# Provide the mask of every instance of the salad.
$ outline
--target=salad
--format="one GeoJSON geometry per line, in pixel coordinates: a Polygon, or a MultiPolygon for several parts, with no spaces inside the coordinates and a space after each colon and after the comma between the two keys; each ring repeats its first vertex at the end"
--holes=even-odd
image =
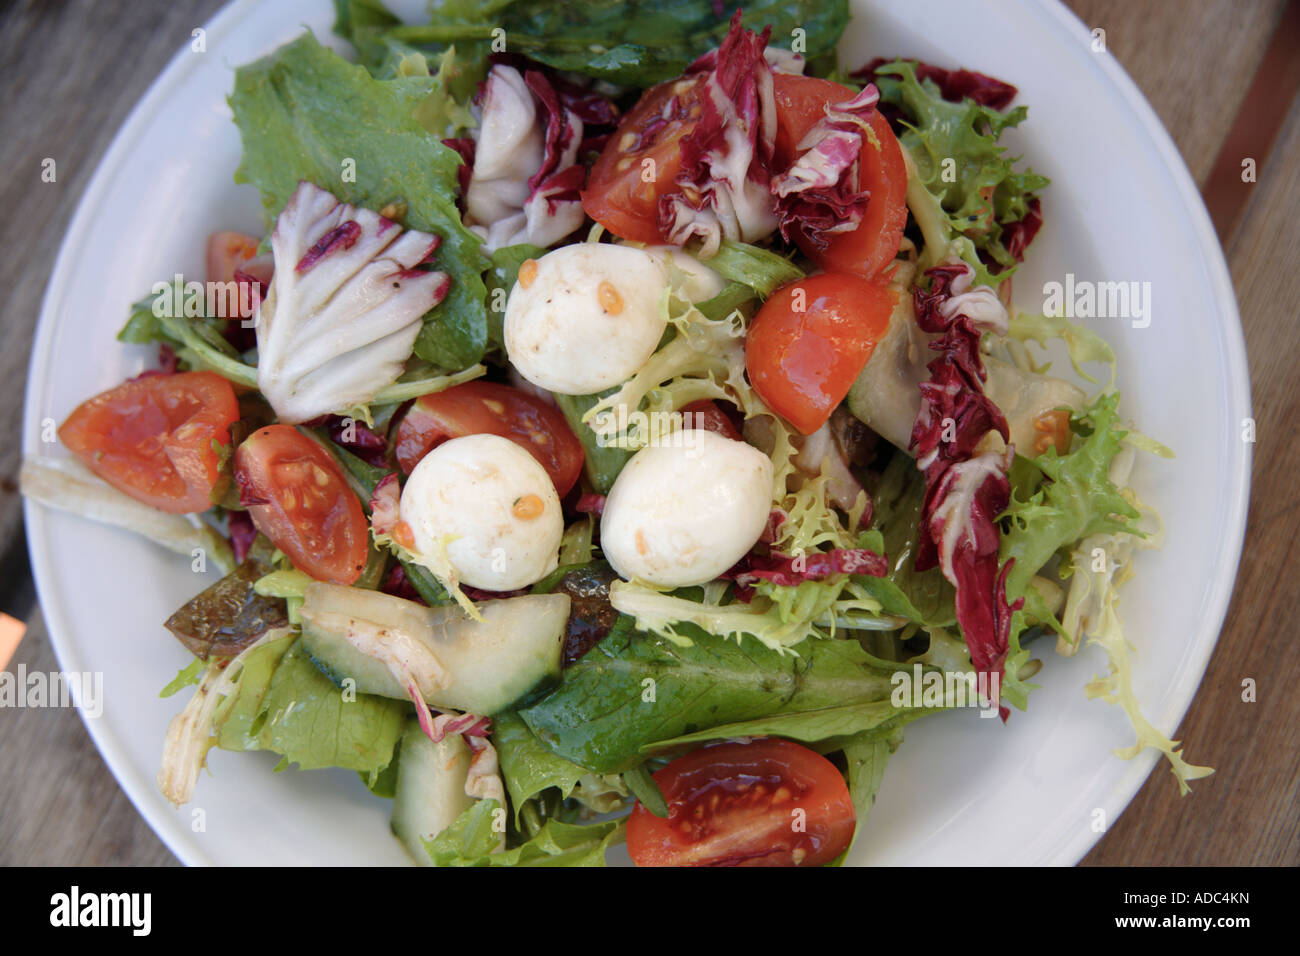
{"type": "Polygon", "coordinates": [[[435,4],[431,23],[403,23],[375,0],[337,0],[336,32],[353,45],[352,60],[307,33],[236,72],[230,103],[244,146],[236,179],[260,191],[267,234],[212,232],[204,281],[163,280],[135,305],[118,339],[157,351],[157,366],[81,404],[57,430],[67,454],[24,461],[23,493],[46,504],[134,530],[220,575],[164,622],[192,659],[161,693],[189,696],[168,727],[157,784],[175,805],[191,800],[210,749],[275,752],[282,767],[352,769],[392,810],[392,830],[418,864],[593,866],[622,841],[636,865],[839,865],[861,839],[888,761],[912,720],[970,707],[1000,721],[1029,719],[1034,674],[1092,641],[1110,662],[1086,693],[1122,707],[1136,735],[1120,757],[1161,750],[1181,790],[1206,773],[1141,716],[1117,604],[1137,550],[1159,545],[1160,519],[1129,487],[1139,453],[1170,454],[1122,417],[1112,347],[1063,315],[1023,313],[1012,301],[1014,277],[1044,220],[1049,183],[998,142],[1027,116],[1013,86],[984,74],[895,57],[842,65],[835,54],[848,3],[758,0],[736,11],[716,2],[601,0],[572,9],[529,0],[435,4]]]}

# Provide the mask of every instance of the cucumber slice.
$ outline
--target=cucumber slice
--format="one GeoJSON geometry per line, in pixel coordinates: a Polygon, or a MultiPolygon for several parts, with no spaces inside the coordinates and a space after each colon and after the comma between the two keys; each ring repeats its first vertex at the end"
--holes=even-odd
{"type": "Polygon", "coordinates": [[[409,700],[406,687],[395,677],[394,670],[411,674],[425,699],[434,708],[467,711],[487,717],[526,701],[558,681],[570,599],[567,594],[528,595],[479,603],[484,622],[475,622],[456,606],[430,607],[374,591],[316,582],[307,587],[301,611],[303,649],[326,675],[342,687],[345,679],[354,680],[356,692],[409,700]]]}
{"type": "Polygon", "coordinates": [[[432,865],[423,841],[431,839],[455,822],[459,815],[476,801],[465,793],[465,786],[472,755],[460,734],[451,734],[435,745],[421,730],[417,721],[410,720],[402,737],[391,828],[418,865],[432,865]]]}

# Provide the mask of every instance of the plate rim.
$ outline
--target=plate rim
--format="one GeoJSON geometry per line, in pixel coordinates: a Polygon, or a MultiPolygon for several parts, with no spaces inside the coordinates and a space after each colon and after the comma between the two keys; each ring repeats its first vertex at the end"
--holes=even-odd
{"type": "MultiPolygon", "coordinates": [[[[1215,310],[1228,351],[1224,357],[1229,373],[1229,404],[1250,414],[1253,404],[1244,329],[1226,256],[1191,172],[1170,134],[1144,94],[1110,50],[1093,58],[1096,66],[1114,86],[1158,152],[1195,230],[1195,238],[1214,293],[1215,310]]],[[[1181,725],[1208,671],[1209,661],[1217,647],[1237,583],[1248,518],[1253,467],[1253,443],[1235,442],[1227,509],[1229,523],[1217,556],[1226,571],[1213,581],[1210,608],[1193,643],[1195,651],[1182,667],[1200,675],[1194,683],[1189,681],[1164,715],[1173,715],[1167,726],[1162,720],[1151,720],[1152,725],[1171,738],[1181,725]]],[[[1108,821],[1107,830],[1124,813],[1162,757],[1149,749],[1129,761],[1128,770],[1113,785],[1115,808],[1108,821]]],[[[1052,18],[1060,29],[1079,38],[1091,36],[1090,28],[1061,0],[1040,0],[1030,5],[1041,15],[1052,18]]],[[[1058,846],[1056,853],[1062,865],[1077,865],[1105,833],[1079,828],[1083,831],[1058,846]]]]}
{"type": "MultiPolygon", "coordinates": [[[[100,159],[79,200],[59,247],[43,298],[27,370],[28,377],[24,395],[23,457],[32,454],[38,443],[39,419],[35,412],[37,394],[43,386],[54,340],[54,315],[58,312],[66,285],[64,278],[82,251],[89,221],[111,184],[114,172],[123,165],[129,143],[165,104],[171,88],[189,72],[199,68],[202,62],[190,56],[189,43],[183,43],[133,106],[100,159]]],[[[102,728],[82,710],[78,682],[74,681],[69,684],[76,711],[105,764],[131,804],[169,851],[184,865],[213,865],[213,860],[197,845],[181,839],[185,830],[146,797],[152,781],[142,779],[127,760],[117,736],[102,728]]],[[[24,496],[23,515],[30,563],[39,607],[54,654],[62,672],[81,672],[74,643],[63,636],[68,633],[61,606],[48,601],[46,581],[54,578],[45,532],[46,509],[24,496]]],[[[257,4],[258,0],[231,0],[202,24],[209,40],[222,37],[257,4]]]]}
{"type": "MultiPolygon", "coordinates": [[[[99,161],[77,204],[59,247],[42,302],[28,366],[22,446],[24,456],[37,449],[41,418],[35,414],[37,394],[44,386],[54,338],[54,316],[60,311],[67,275],[83,251],[87,228],[137,132],[165,105],[173,87],[201,62],[190,58],[184,43],[136,102],[99,161]]],[[[1225,255],[1185,161],[1149,102],[1112,53],[1097,54],[1093,68],[1115,89],[1154,150],[1195,230],[1195,238],[1214,296],[1215,313],[1223,334],[1230,404],[1251,411],[1250,375],[1243,328],[1225,255]]],[[[1243,441],[1229,464],[1228,519],[1216,559],[1225,570],[1215,581],[1208,612],[1182,670],[1200,674],[1194,684],[1189,681],[1153,725],[1170,735],[1177,730],[1198,691],[1221,633],[1236,585],[1246,530],[1254,447],[1243,441]]],[[[115,734],[98,728],[76,703],[79,715],[107,767],[136,810],[162,842],[182,863],[210,865],[213,861],[197,842],[185,839],[185,829],[151,798],[152,780],[132,769],[115,734]]],[[[69,632],[60,606],[47,602],[48,582],[55,579],[45,532],[45,509],[24,498],[23,513],[30,561],[39,605],[56,658],[63,671],[79,671],[75,642],[64,637],[69,632]]],[[[1123,813],[1155,767],[1159,755],[1147,751],[1130,762],[1111,788],[1112,823],[1123,813]]],[[[1047,27],[1065,40],[1088,36],[1089,29],[1067,6],[1056,0],[1020,0],[1023,11],[1045,19],[1047,27]]],[[[203,24],[210,39],[217,39],[239,25],[260,0],[232,0],[203,24]]],[[[1046,865],[1074,865],[1103,835],[1083,828],[1072,838],[1055,843],[1046,865]]]]}

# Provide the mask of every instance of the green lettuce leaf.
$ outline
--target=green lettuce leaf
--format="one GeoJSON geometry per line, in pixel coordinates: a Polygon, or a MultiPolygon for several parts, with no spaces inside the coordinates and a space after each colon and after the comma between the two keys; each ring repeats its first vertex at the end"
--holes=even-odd
{"type": "Polygon", "coordinates": [[[914,62],[900,61],[879,68],[876,81],[881,100],[901,110],[907,128],[899,139],[911,154],[920,181],[938,198],[951,230],[970,238],[978,250],[988,253],[995,261],[1011,270],[1017,262],[1001,241],[1003,224],[1018,221],[1026,215],[1031,194],[1045,187],[1050,181],[1030,170],[1015,170],[1016,158],[1008,158],[996,141],[1006,129],[1015,127],[1026,117],[1026,106],[1018,106],[1005,113],[967,99],[958,104],[945,101],[933,80],[917,80],[914,62]]]}
{"type": "Polygon", "coordinates": [[[1134,728],[1135,744],[1114,751],[1121,759],[1131,759],[1148,747],[1163,753],[1182,795],[1190,791],[1189,782],[1212,774],[1212,768],[1188,763],[1178,743],[1158,731],[1144,716],[1132,686],[1131,648],[1125,637],[1117,608],[1119,586],[1133,575],[1132,559],[1137,548],[1157,547],[1162,536],[1158,517],[1151,508],[1144,508],[1131,491],[1124,492],[1141,514],[1140,524],[1147,538],[1131,533],[1096,534],[1080,541],[1064,563],[1070,574],[1070,591],[1061,619],[1066,635],[1058,644],[1058,650],[1073,655],[1083,638],[1102,648],[1108,658],[1109,674],[1094,677],[1085,688],[1089,699],[1101,699],[1121,708],[1134,728]],[[1099,553],[1105,558],[1099,563],[1094,557],[1099,553]]]}
{"type": "Polygon", "coordinates": [[[856,735],[845,743],[843,750],[847,766],[846,777],[856,813],[856,822],[854,836],[849,846],[837,862],[841,863],[848,857],[861,834],[883,779],[885,768],[889,758],[902,743],[902,732],[897,730],[886,735],[870,732],[856,735]]]}
{"type": "Polygon", "coordinates": [[[642,807],[653,815],[662,818],[668,818],[670,811],[667,802],[649,767],[644,763],[623,773],[622,778],[631,793],[642,807]]]}
{"type": "Polygon", "coordinates": [[[224,707],[217,745],[226,750],[268,750],[281,755],[304,770],[338,766],[374,775],[390,764],[409,709],[404,702],[358,693],[352,701],[315,667],[292,636],[255,649],[247,658],[236,692],[224,707]]]}
{"type": "Polygon", "coordinates": [[[393,67],[394,77],[434,77],[433,88],[417,107],[416,118],[428,131],[439,137],[455,137],[476,126],[477,122],[468,106],[474,96],[478,81],[485,73],[484,65],[469,70],[457,57],[455,46],[433,55],[438,68],[431,72],[428,57],[418,51],[402,52],[393,67]]]}
{"type": "Polygon", "coordinates": [[[758,298],[754,289],[741,282],[731,281],[715,296],[697,304],[697,308],[705,317],[716,321],[724,318],[739,310],[745,311],[746,316],[752,314],[752,307],[758,298]]]}
{"type": "Polygon", "coordinates": [[[944,707],[928,708],[898,707],[891,699],[886,699],[823,707],[818,709],[776,714],[771,716],[725,724],[646,745],[646,752],[657,754],[701,744],[709,741],[740,737],[758,737],[775,736],[808,743],[844,736],[859,736],[864,739],[891,736],[908,723],[925,715],[942,711],[944,707]]]}
{"type": "MultiPolygon", "coordinates": [[[[391,36],[401,42],[423,46],[465,42],[488,43],[499,37],[507,52],[518,53],[561,70],[583,74],[625,86],[646,87],[679,76],[692,61],[715,46],[726,36],[733,7],[721,7],[709,0],[591,0],[580,5],[555,4],[549,0],[457,0],[440,4],[430,24],[392,27],[391,36]]],[[[848,0],[753,0],[742,7],[745,26],[759,30],[771,24],[773,45],[788,46],[796,28],[805,40],[805,56],[816,57],[834,48],[848,20],[848,0]]],[[[363,24],[356,5],[352,5],[345,28],[354,38],[360,29],[373,27],[373,20],[363,24]]]]}
{"type": "Polygon", "coordinates": [[[854,640],[816,639],[799,646],[797,654],[779,653],[755,642],[740,644],[715,637],[688,623],[679,628],[693,640],[687,647],[663,638],[620,627],[566,671],[561,687],[519,713],[539,740],[558,755],[598,773],[620,772],[640,763],[653,745],[730,725],[773,727],[765,719],[790,714],[782,730],[809,741],[856,731],[849,727],[883,726],[906,716],[902,708],[887,716],[877,704],[889,706],[893,670],[870,656],[854,640]]]}
{"type": "Polygon", "coordinates": [[[352,43],[358,53],[358,61],[377,74],[389,57],[391,41],[389,35],[392,29],[401,25],[401,20],[389,11],[381,0],[334,0],[336,19],[333,32],[352,43]]]}
{"type": "MultiPolygon", "coordinates": [[[[397,76],[408,75],[420,58],[435,60],[452,48],[443,44],[413,44],[397,38],[392,31],[403,23],[379,0],[334,0],[336,12],[335,33],[351,42],[356,49],[358,61],[378,79],[391,79],[397,76]]],[[[486,74],[490,49],[490,40],[458,41],[456,48],[462,52],[455,57],[456,69],[449,77],[448,88],[460,102],[467,103],[472,99],[478,83],[486,74]]],[[[459,19],[454,12],[454,3],[444,2],[438,16],[459,19]]]]}
{"type": "Polygon", "coordinates": [[[861,538],[860,546],[888,556],[890,572],[883,578],[863,576],[858,579],[863,587],[877,599],[887,613],[900,615],[927,627],[946,627],[955,624],[955,591],[937,566],[918,573],[914,567],[924,495],[924,475],[916,468],[914,460],[901,452],[895,454],[887,465],[873,494],[874,507],[871,530],[861,538]]]}
{"type": "Polygon", "coordinates": [[[704,263],[727,280],[726,286],[715,296],[697,304],[697,309],[707,318],[718,322],[739,309],[751,315],[759,301],[770,296],[777,288],[804,277],[804,272],[787,259],[773,252],[749,244],[724,239],[718,252],[704,263]]]}
{"type": "Polygon", "coordinates": [[[512,712],[496,715],[493,721],[492,741],[497,750],[501,775],[509,795],[516,822],[525,803],[550,788],[558,789],[562,798],[569,798],[583,777],[590,775],[588,770],[557,755],[540,742],[521,718],[512,712]]]}
{"type": "Polygon", "coordinates": [[[275,218],[301,180],[309,180],[348,202],[378,210],[391,203],[405,203],[404,225],[443,237],[435,263],[453,279],[448,297],[427,316],[415,346],[416,355],[444,369],[461,370],[480,360],[488,344],[482,273],[489,263],[480,250],[480,240],[465,228],[456,207],[458,155],[420,124],[416,114],[440,82],[430,76],[406,76],[382,81],[320,45],[309,32],[269,56],[238,69],[230,103],[243,140],[244,154],[235,179],[258,187],[269,222],[275,218]]]}
{"type": "Polygon", "coordinates": [[[196,685],[200,682],[208,664],[201,659],[195,658],[186,666],[178,671],[176,677],[159,692],[159,698],[166,698],[172,696],[187,687],[196,685]]]}
{"type": "Polygon", "coordinates": [[[748,244],[727,239],[723,241],[717,253],[705,262],[708,267],[719,273],[724,279],[747,286],[761,298],[767,298],[779,287],[804,277],[804,271],[785,258],[773,252],[748,244]]]}
{"type": "MultiPolygon", "coordinates": [[[[1093,384],[1098,381],[1083,368],[1084,363],[1097,362],[1109,365],[1111,374],[1104,390],[1113,389],[1117,373],[1117,361],[1113,349],[1103,338],[1084,326],[1072,322],[1063,316],[1034,315],[1018,313],[1011,318],[1008,334],[1021,341],[1035,340],[1040,346],[1046,346],[1051,339],[1058,338],[1064,341],[1069,351],[1071,363],[1076,373],[1093,384]]],[[[1046,373],[1051,365],[1045,364],[1035,368],[1035,372],[1046,373]]]]}
{"type": "Polygon", "coordinates": [[[618,388],[611,388],[598,395],[580,396],[555,395],[556,402],[569,425],[582,443],[584,451],[584,472],[594,491],[600,494],[608,494],[616,478],[633,454],[631,450],[620,448],[602,440],[583,417],[603,399],[616,392],[618,388]]]}
{"type": "Polygon", "coordinates": [[[131,344],[167,343],[173,347],[183,370],[213,370],[234,383],[253,389],[257,388],[257,370],[243,361],[222,333],[227,320],[210,317],[203,313],[204,305],[198,307],[197,313],[191,311],[182,290],[174,284],[167,292],[157,292],[133,304],[128,320],[117,336],[118,340],[131,344]],[[155,314],[154,305],[163,296],[170,298],[162,315],[155,314]],[[184,304],[186,314],[167,315],[167,310],[173,310],[184,304]]]}
{"type": "Polygon", "coordinates": [[[1111,464],[1127,432],[1117,424],[1118,392],[1099,395],[1090,406],[1071,418],[1071,427],[1085,438],[1071,453],[1059,457],[1053,447],[1031,461],[1046,479],[1026,501],[1013,497],[1003,517],[1005,524],[1000,550],[1000,561],[1016,561],[1007,578],[1008,600],[1028,595],[1030,581],[1056,552],[1090,535],[1134,531],[1138,512],[1109,478],[1111,464]]]}
{"type": "Polygon", "coordinates": [[[500,835],[493,827],[493,816],[498,807],[496,800],[482,799],[464,811],[453,824],[424,843],[435,866],[605,866],[606,851],[623,839],[625,821],[619,820],[584,825],[548,820],[534,836],[516,847],[499,852],[492,852],[499,845],[500,835]]]}
{"type": "Polygon", "coordinates": [[[683,645],[692,642],[681,626],[688,623],[715,637],[744,641],[751,638],[780,653],[801,645],[806,640],[833,637],[841,629],[888,631],[901,627],[906,621],[880,613],[880,603],[866,593],[859,576],[836,574],[820,580],[806,580],[794,585],[776,585],[763,580],[754,585],[755,595],[749,602],[725,601],[725,594],[716,586],[708,589],[703,601],[681,594],[666,593],[633,582],[615,581],[610,586],[610,602],[615,609],[634,619],[637,627],[683,645]]]}
{"type": "MultiPolygon", "coordinates": [[[[1003,519],[1004,527],[1000,548],[1000,562],[1015,561],[1006,579],[1007,602],[1013,604],[1021,597],[1026,601],[1023,609],[1013,614],[1002,691],[1004,699],[1023,710],[1032,687],[1017,675],[1031,654],[1021,646],[1020,636],[1032,621],[1049,626],[1063,634],[1062,627],[1030,582],[1052,557],[1091,535],[1119,533],[1142,534],[1135,523],[1139,513],[1109,478],[1112,462],[1120,450],[1126,433],[1117,423],[1118,392],[1102,393],[1092,404],[1071,418],[1071,428],[1085,439],[1069,454],[1059,457],[1054,448],[1027,462],[1042,476],[1033,495],[1020,499],[1014,490],[1003,519]]],[[[1018,463],[1017,487],[1034,486],[1022,473],[1026,465],[1018,463]]]]}
{"type": "Polygon", "coordinates": [[[536,259],[546,254],[546,249],[528,244],[517,244],[496,249],[491,255],[491,265],[485,277],[487,292],[488,337],[494,347],[504,349],[504,336],[503,327],[506,304],[517,279],[520,266],[528,259],[536,259]]]}
{"type": "Polygon", "coordinates": [[[358,771],[359,777],[371,792],[377,796],[387,799],[394,799],[396,795],[397,778],[400,761],[400,744],[390,763],[383,770],[367,772],[358,771]]]}

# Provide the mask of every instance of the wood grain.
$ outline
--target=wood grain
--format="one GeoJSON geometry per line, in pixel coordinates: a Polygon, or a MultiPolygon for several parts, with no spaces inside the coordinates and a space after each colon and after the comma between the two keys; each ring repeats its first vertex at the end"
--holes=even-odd
{"type": "MultiPolygon", "coordinates": [[[[1227,247],[1250,353],[1258,437],[1246,552],[1233,603],[1214,658],[1179,734],[1189,741],[1189,756],[1219,769],[1181,800],[1166,773],[1158,771],[1084,862],[1088,864],[1300,864],[1300,698],[1292,690],[1300,680],[1300,645],[1293,632],[1300,592],[1296,550],[1300,527],[1293,477],[1300,472],[1300,444],[1291,439],[1300,408],[1294,349],[1300,289],[1293,276],[1300,253],[1300,108],[1295,104],[1269,158],[1261,163],[1253,197],[1227,247]],[[1241,681],[1249,676],[1259,683],[1256,703],[1241,702],[1241,681]]],[[[18,427],[31,337],[53,258],[76,203],[114,131],[175,50],[220,6],[219,0],[175,0],[152,3],[29,0],[0,6],[0,83],[7,93],[0,139],[0,226],[3,350],[0,354],[0,403],[9,410],[9,441],[0,443],[0,609],[27,621],[30,628],[11,665],[46,671],[57,669],[30,583],[16,490],[18,427]],[[57,183],[40,182],[41,159],[58,161],[57,183]]],[[[1073,0],[1069,4],[1087,25],[1106,29],[1108,47],[1150,99],[1201,184],[1238,113],[1285,1],[1073,0]]],[[[152,865],[175,862],[118,789],[74,710],[47,708],[0,711],[0,864],[91,864],[152,865]]]]}
{"type": "Polygon", "coordinates": [[[1287,0],[1071,0],[1067,4],[1090,29],[1104,28],[1107,50],[1123,65],[1165,124],[1197,183],[1202,185],[1233,122],[1260,59],[1276,26],[1287,0]]]}
{"type": "Polygon", "coordinates": [[[1167,774],[1155,772],[1125,813],[1086,859],[1085,863],[1164,865],[1189,864],[1300,864],[1300,710],[1294,690],[1300,680],[1300,648],[1295,635],[1300,579],[1296,575],[1300,521],[1295,492],[1300,455],[1294,432],[1300,417],[1300,378],[1296,371],[1296,323],[1300,310],[1300,286],[1286,279],[1300,259],[1300,103],[1298,99],[1266,165],[1262,169],[1244,218],[1227,250],[1244,326],[1251,369],[1257,437],[1246,546],[1231,607],[1212,662],[1178,734],[1196,762],[1218,767],[1216,775],[1193,784],[1193,795],[1180,799],[1167,774]],[[1242,702],[1243,679],[1257,682],[1257,702],[1242,702]]]}
{"type": "MultiPolygon", "coordinates": [[[[135,103],[172,56],[221,5],[221,0],[180,0],[154,3],[28,0],[0,5],[0,86],[6,93],[0,142],[0,250],[0,328],[5,336],[0,356],[0,408],[6,409],[6,440],[0,443],[0,609],[28,621],[29,630],[11,665],[47,671],[58,670],[31,587],[16,481],[19,462],[21,413],[31,341],[54,257],[77,203],[107,146],[135,103]],[[55,182],[41,182],[42,160],[55,160],[55,182]]],[[[175,861],[120,791],[74,710],[0,710],[0,864],[156,864],[175,861]]]]}

